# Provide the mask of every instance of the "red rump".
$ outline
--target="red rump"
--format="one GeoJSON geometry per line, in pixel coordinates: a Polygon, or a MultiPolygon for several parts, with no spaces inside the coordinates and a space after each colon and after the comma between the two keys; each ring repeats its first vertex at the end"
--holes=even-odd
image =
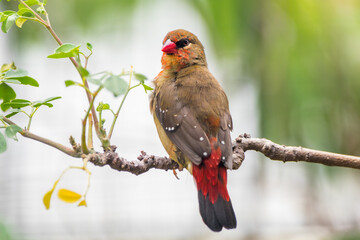
{"type": "Polygon", "coordinates": [[[193,175],[195,179],[197,186],[198,191],[202,191],[201,192],[205,198],[205,200],[208,196],[210,201],[213,205],[216,202],[219,196],[228,202],[230,200],[226,186],[227,182],[227,175],[225,166],[220,165],[221,153],[220,147],[216,147],[214,146],[217,141],[217,138],[211,138],[210,141],[212,150],[210,156],[202,161],[203,162],[199,166],[193,165],[193,175]]]}

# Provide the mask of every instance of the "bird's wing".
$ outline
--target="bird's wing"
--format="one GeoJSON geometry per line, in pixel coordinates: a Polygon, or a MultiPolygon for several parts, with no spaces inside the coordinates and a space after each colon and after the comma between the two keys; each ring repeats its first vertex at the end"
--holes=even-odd
{"type": "Polygon", "coordinates": [[[191,113],[188,107],[184,106],[178,101],[175,100],[171,103],[167,102],[166,104],[161,100],[161,96],[157,96],[155,106],[155,112],[158,119],[166,133],[168,137],[180,150],[184,154],[195,164],[199,165],[204,157],[210,156],[211,152],[211,146],[209,140],[204,131],[195,117],[191,113]]]}
{"type": "Polygon", "coordinates": [[[233,154],[232,147],[231,137],[230,133],[233,127],[232,119],[230,113],[227,113],[221,118],[220,123],[220,127],[218,133],[218,142],[220,143],[220,147],[222,155],[222,159],[221,160],[227,168],[232,169],[232,162],[233,164],[232,157],[232,152],[233,154]]]}

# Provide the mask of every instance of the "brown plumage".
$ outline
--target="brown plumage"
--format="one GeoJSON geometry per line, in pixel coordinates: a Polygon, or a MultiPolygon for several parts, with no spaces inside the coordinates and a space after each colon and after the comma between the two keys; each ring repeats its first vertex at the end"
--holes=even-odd
{"type": "Polygon", "coordinates": [[[171,158],[192,173],[197,184],[200,212],[203,219],[207,226],[214,231],[219,231],[223,228],[236,228],[236,219],[226,187],[226,167],[232,168],[232,148],[230,134],[233,126],[226,95],[218,82],[208,70],[203,46],[195,35],[185,30],[179,29],[168,33],[163,42],[162,70],[154,80],[155,89],[151,97],[150,106],[161,142],[171,158]]]}

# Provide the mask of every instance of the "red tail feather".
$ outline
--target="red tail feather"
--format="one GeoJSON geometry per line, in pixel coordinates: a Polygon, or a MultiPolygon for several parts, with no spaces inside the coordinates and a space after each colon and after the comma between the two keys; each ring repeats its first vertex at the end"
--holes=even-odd
{"type": "Polygon", "coordinates": [[[197,184],[200,212],[204,221],[209,227],[211,229],[215,231],[220,231],[224,225],[225,228],[236,228],[236,221],[235,216],[228,193],[226,186],[227,182],[227,174],[226,169],[222,164],[220,160],[222,156],[220,148],[215,146],[217,142],[217,138],[211,138],[210,140],[212,152],[210,156],[202,161],[202,162],[199,166],[193,165],[193,175],[197,184]]]}

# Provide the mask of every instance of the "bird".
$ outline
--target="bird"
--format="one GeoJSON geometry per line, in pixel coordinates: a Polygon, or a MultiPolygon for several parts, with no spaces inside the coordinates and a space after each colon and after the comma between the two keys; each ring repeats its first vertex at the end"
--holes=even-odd
{"type": "Polygon", "coordinates": [[[229,103],[226,95],[222,87],[208,69],[204,48],[195,34],[183,29],[177,29],[167,33],[163,41],[161,62],[163,70],[153,79],[154,89],[150,97],[150,107],[159,137],[170,158],[178,163],[179,167],[187,169],[193,176],[196,183],[198,193],[199,211],[204,223],[214,232],[220,232],[223,228],[230,229],[236,228],[237,222],[230,198],[227,189],[227,168],[232,169],[232,146],[230,133],[234,127],[229,109],[229,103]]]}

